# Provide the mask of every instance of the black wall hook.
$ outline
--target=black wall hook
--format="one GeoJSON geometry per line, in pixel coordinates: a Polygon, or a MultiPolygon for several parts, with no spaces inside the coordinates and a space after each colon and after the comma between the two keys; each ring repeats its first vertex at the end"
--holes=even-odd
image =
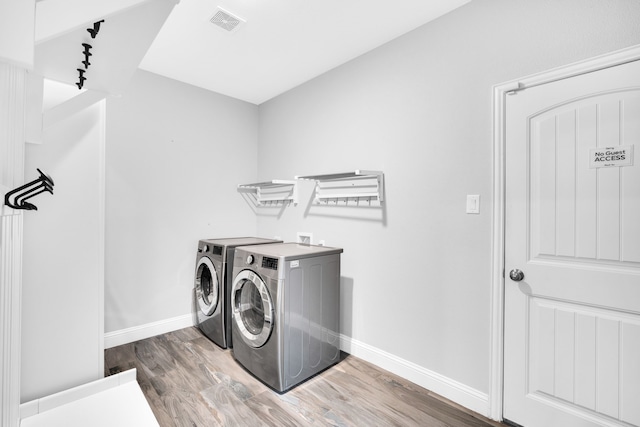
{"type": "Polygon", "coordinates": [[[37,207],[31,203],[26,201],[27,200],[41,193],[46,192],[53,194],[53,190],[54,182],[52,178],[38,169],[40,177],[11,191],[5,195],[5,205],[6,205],[14,209],[37,210],[37,207]]]}
{"type": "Polygon", "coordinates": [[[82,43],[82,45],[84,48],[84,52],[83,52],[85,56],[91,56],[90,49],[93,47],[87,43],[82,43]]]}
{"type": "Polygon", "coordinates": [[[91,65],[89,61],[89,57],[93,55],[89,50],[93,47],[92,46],[86,43],[81,43],[84,48],[83,55],[84,53],[85,60],[81,62],[85,65],[85,70],[88,69],[88,66],[91,65]]]}
{"type": "Polygon", "coordinates": [[[76,84],[80,90],[82,88],[86,79],[86,77],[84,77],[84,74],[86,70],[79,68],[77,70],[79,73],[79,80],[76,84]]]}
{"type": "Polygon", "coordinates": [[[104,18],[103,20],[98,21],[93,24],[93,28],[90,28],[86,30],[90,33],[92,39],[96,39],[95,38],[98,33],[100,29],[100,25],[104,22],[104,18]]]}

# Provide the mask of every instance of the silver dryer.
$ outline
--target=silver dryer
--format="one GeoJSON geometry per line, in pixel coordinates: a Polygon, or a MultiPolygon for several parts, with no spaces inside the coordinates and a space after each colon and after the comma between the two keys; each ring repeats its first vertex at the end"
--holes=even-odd
{"type": "Polygon", "coordinates": [[[284,392],[340,361],[340,255],[343,249],[292,243],[268,245],[236,248],[235,254],[231,298],[233,347],[232,354],[237,361],[256,377],[278,392],[284,392]]]}

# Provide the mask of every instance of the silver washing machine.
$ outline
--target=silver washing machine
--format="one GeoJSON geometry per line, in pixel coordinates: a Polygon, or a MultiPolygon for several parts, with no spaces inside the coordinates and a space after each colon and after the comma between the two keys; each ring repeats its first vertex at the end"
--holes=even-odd
{"type": "Polygon", "coordinates": [[[281,393],[340,361],[339,335],[340,309],[340,255],[343,249],[292,243],[283,243],[260,246],[236,248],[233,272],[234,279],[231,294],[233,348],[231,352],[237,361],[262,382],[281,393]]]}
{"type": "Polygon", "coordinates": [[[222,348],[227,348],[232,346],[231,332],[230,291],[232,276],[234,256],[236,246],[257,245],[282,242],[277,240],[249,237],[238,238],[210,239],[199,241],[196,260],[195,283],[194,293],[196,302],[195,307],[198,327],[207,337],[222,348]]]}

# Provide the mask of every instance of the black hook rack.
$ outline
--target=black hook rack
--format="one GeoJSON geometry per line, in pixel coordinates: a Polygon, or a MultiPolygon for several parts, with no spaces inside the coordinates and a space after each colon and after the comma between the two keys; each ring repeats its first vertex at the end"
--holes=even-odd
{"type": "Polygon", "coordinates": [[[38,169],[40,177],[11,191],[5,195],[5,205],[6,205],[14,209],[37,210],[37,207],[31,203],[26,201],[39,194],[46,192],[53,194],[53,190],[54,182],[52,178],[38,169]]]}
{"type": "MultiPolygon", "coordinates": [[[[88,58],[93,55],[90,50],[94,47],[87,43],[82,43],[83,49],[84,61],[80,61],[84,66],[84,70],[80,69],[76,69],[79,73],[79,79],[76,85],[80,91],[83,87],[84,83],[88,78],[84,76],[84,72],[88,70],[88,69],[91,64],[88,58]]],[[[101,24],[104,23],[104,19],[98,21],[93,23],[93,28],[88,28],[86,29],[89,33],[92,39],[95,39],[100,29],[101,24]]]]}

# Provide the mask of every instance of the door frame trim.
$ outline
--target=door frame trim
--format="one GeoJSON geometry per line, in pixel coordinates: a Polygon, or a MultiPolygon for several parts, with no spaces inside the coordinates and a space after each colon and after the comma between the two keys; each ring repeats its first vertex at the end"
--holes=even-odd
{"type": "Polygon", "coordinates": [[[506,139],[506,97],[513,92],[604,69],[634,61],[640,60],[640,45],[636,45],[564,66],[496,85],[493,89],[493,194],[494,207],[492,215],[492,275],[490,309],[490,373],[489,396],[489,417],[495,420],[502,420],[503,411],[504,351],[504,298],[505,222],[505,195],[506,181],[505,173],[506,161],[505,157],[506,139]]]}
{"type": "MultiPolygon", "coordinates": [[[[4,205],[4,199],[0,208],[0,427],[18,427],[20,420],[19,412],[20,398],[21,368],[22,275],[23,211],[13,209],[4,205]]],[[[10,189],[24,183],[24,175],[25,135],[24,118],[27,70],[18,66],[5,62],[0,57],[0,94],[7,97],[7,102],[0,106],[0,125],[6,126],[7,131],[0,135],[0,151],[5,154],[0,161],[0,196],[4,196],[10,189]]]]}

